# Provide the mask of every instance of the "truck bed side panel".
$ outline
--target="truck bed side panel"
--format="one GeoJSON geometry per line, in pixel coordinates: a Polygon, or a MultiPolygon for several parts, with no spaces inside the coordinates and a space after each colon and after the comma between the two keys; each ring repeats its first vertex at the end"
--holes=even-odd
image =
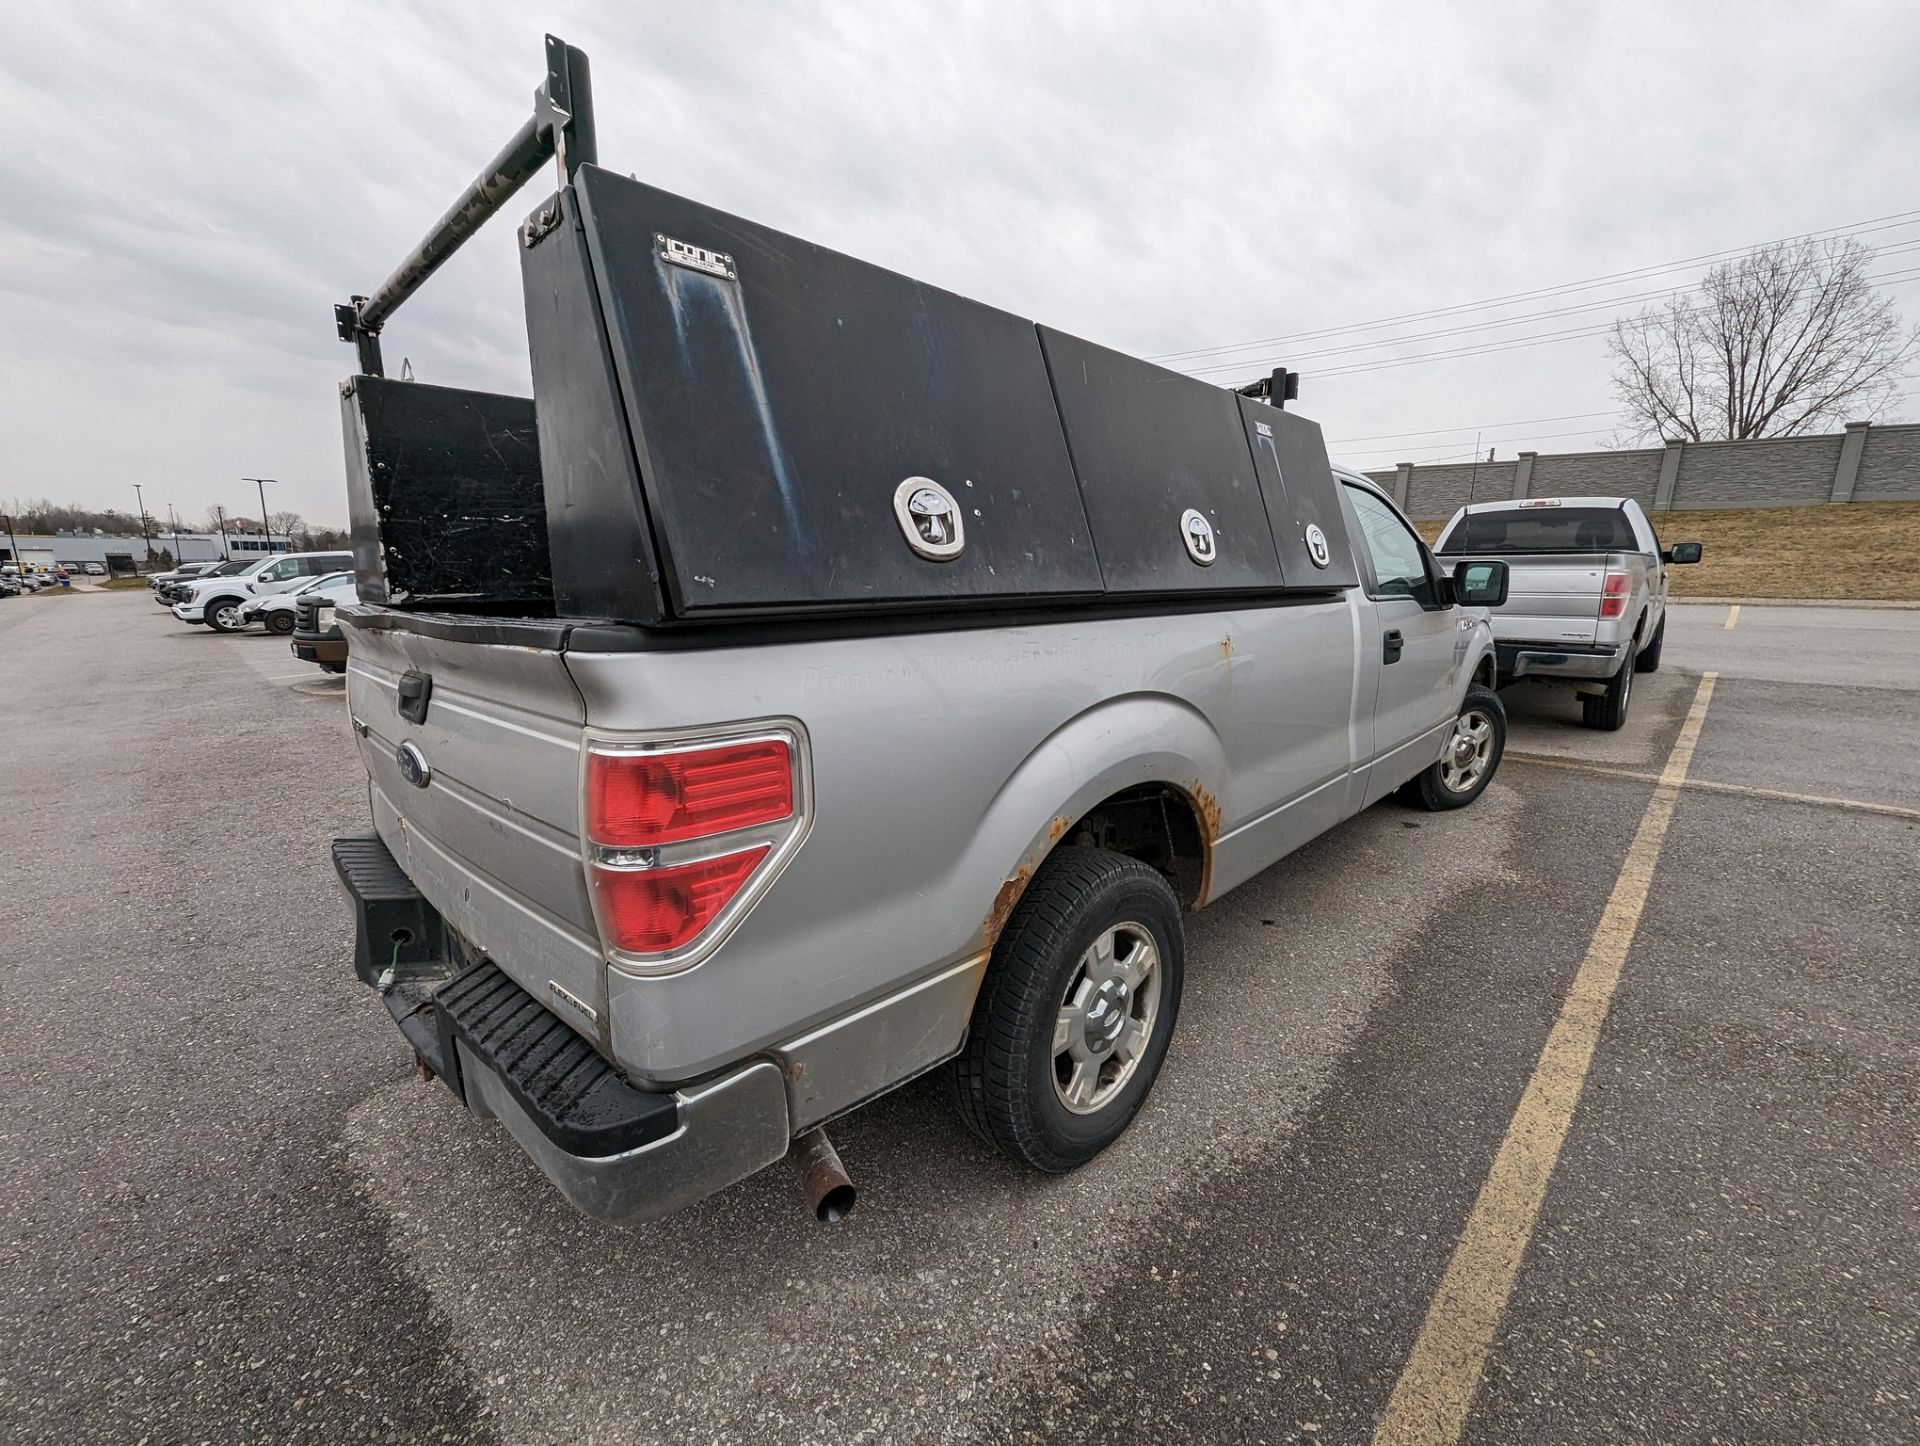
{"type": "MultiPolygon", "coordinates": [[[[987,950],[1038,862],[1087,807],[1143,782],[1169,782],[1192,798],[1209,838],[1236,836],[1216,892],[1252,871],[1256,837],[1292,844],[1345,812],[1354,660],[1352,611],[1345,596],[1261,609],[641,654],[567,653],[594,728],[654,729],[791,715],[803,721],[811,741],[816,814],[809,837],[779,880],[718,952],[692,970],[659,978],[610,974],[615,1054],[636,1076],[676,1082],[778,1042],[987,950]],[[1282,817],[1282,805],[1310,794],[1326,815],[1282,817]]],[[[965,1016],[947,1021],[952,1036],[924,1041],[924,1064],[957,1046],[965,1016]]]]}

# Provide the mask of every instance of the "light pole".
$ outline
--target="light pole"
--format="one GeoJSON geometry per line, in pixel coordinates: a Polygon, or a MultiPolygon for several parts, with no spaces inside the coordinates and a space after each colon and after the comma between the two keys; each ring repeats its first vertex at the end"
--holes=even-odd
{"type": "Polygon", "coordinates": [[[243,481],[254,481],[259,489],[266,548],[269,555],[272,551],[271,542],[271,532],[264,492],[264,485],[270,481],[277,485],[279,479],[261,478],[242,478],[243,481]]]}
{"type": "Polygon", "coordinates": [[[153,552],[148,524],[148,518],[145,510],[140,484],[133,484],[136,495],[146,553],[146,559],[150,566],[153,559],[153,552]]]}

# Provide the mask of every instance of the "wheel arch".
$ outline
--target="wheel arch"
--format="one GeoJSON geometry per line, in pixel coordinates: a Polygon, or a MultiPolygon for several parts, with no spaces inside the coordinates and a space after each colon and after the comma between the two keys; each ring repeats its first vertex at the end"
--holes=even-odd
{"type": "Polygon", "coordinates": [[[1210,721],[1188,702],[1167,695],[1138,694],[1107,700],[1065,723],[1029,754],[990,802],[975,844],[995,851],[999,881],[982,923],[983,944],[991,948],[1040,864],[1062,843],[1089,844],[1141,859],[1167,876],[1184,906],[1197,909],[1207,901],[1215,842],[1223,831],[1219,791],[1228,775],[1224,748],[1210,721]]]}

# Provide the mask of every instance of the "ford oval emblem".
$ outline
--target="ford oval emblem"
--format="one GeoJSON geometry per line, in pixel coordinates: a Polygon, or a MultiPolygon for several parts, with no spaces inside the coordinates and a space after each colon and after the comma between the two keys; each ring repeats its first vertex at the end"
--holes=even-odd
{"type": "Polygon", "coordinates": [[[403,778],[414,787],[426,788],[431,780],[432,770],[422,750],[410,740],[399,745],[396,751],[396,763],[403,778]]]}

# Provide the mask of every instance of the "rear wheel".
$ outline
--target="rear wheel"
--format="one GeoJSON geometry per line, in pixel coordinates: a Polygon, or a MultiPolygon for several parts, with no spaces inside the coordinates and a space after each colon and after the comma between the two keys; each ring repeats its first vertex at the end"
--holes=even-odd
{"type": "Polygon", "coordinates": [[[1626,722],[1636,661],[1632,653],[1607,683],[1604,694],[1582,697],[1583,722],[1587,726],[1604,731],[1617,731],[1626,722]]]}
{"type": "Polygon", "coordinates": [[[223,597],[208,601],[203,610],[203,620],[217,632],[228,633],[240,630],[247,625],[239,615],[244,600],[234,597],[223,597]]]}
{"type": "Polygon", "coordinates": [[[1415,778],[1408,792],[1412,800],[1432,812],[1460,808],[1472,802],[1488,786],[1502,758],[1507,727],[1503,704],[1494,691],[1478,683],[1469,686],[1443,757],[1415,778]]]}
{"type": "Polygon", "coordinates": [[[981,1137],[1031,1168],[1058,1174],[1085,1164],[1120,1136],[1143,1104],[1163,1061],[1176,1020],[1182,979],[1183,938],[1178,901],[1163,875],[1133,858],[1103,850],[1062,847],[1042,863],[998,940],[975,1007],[966,1045],[950,1067],[949,1079],[961,1117],[981,1137]]]}
{"type": "Polygon", "coordinates": [[[1635,670],[1642,673],[1652,673],[1658,670],[1664,638],[1665,614],[1656,628],[1651,638],[1642,651],[1635,657],[1635,670]]]}

